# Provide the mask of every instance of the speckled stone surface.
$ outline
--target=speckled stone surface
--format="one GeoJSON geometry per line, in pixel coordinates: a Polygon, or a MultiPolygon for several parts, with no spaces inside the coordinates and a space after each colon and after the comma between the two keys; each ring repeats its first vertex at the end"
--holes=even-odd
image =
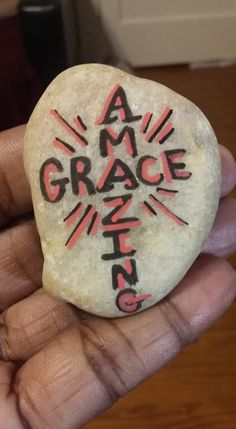
{"type": "Polygon", "coordinates": [[[30,119],[25,137],[24,154],[25,167],[31,187],[36,219],[44,256],[43,283],[47,291],[89,312],[106,317],[120,317],[135,313],[151,306],[167,295],[183,277],[199,254],[212,226],[219,202],[221,170],[217,139],[206,118],[194,104],[167,88],[154,82],[137,78],[112,67],[92,64],[72,68],[58,76],[42,96],[30,119]]]}

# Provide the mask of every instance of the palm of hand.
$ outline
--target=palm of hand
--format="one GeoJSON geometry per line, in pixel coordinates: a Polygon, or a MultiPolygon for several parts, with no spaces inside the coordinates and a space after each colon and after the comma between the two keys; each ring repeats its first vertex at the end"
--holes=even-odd
{"type": "MultiPolygon", "coordinates": [[[[204,331],[230,304],[236,295],[236,273],[223,258],[234,252],[236,247],[236,231],[235,224],[236,202],[229,198],[222,199],[216,222],[205,249],[208,255],[204,254],[195,263],[181,284],[159,304],[141,314],[124,319],[108,320],[89,315],[69,305],[50,298],[41,288],[42,257],[39,240],[33,219],[29,188],[24,173],[21,153],[24,126],[4,133],[0,137],[0,333],[0,427],[6,429],[46,429],[50,428],[65,429],[77,428],[103,410],[159,369],[204,331]]],[[[236,183],[236,169],[233,157],[222,148],[223,173],[222,196],[226,196],[236,183]]]]}

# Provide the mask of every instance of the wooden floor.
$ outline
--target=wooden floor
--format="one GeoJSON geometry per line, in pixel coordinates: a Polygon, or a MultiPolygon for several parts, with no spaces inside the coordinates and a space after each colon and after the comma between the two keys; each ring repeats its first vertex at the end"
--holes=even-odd
{"type": "MultiPolygon", "coordinates": [[[[236,429],[236,302],[227,313],[197,342],[186,350],[163,370],[137,389],[107,412],[86,426],[87,429],[149,429],[236,429]]],[[[220,143],[228,147],[236,157],[236,66],[223,69],[213,69],[192,71],[184,67],[178,67],[143,69],[135,72],[140,76],[159,81],[194,101],[205,112],[216,131],[220,143]]],[[[235,254],[231,261],[236,269],[236,259],[235,254]]]]}

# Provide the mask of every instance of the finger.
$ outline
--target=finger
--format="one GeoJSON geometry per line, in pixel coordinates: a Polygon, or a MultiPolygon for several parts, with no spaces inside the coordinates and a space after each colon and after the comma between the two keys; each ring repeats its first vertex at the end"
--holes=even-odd
{"type": "MultiPolygon", "coordinates": [[[[62,330],[70,326],[74,323],[78,322],[78,315],[71,306],[55,300],[42,291],[38,294],[29,295],[38,287],[41,278],[42,260],[41,253],[38,258],[38,240],[35,245],[34,237],[35,231],[32,223],[28,223],[20,227],[16,228],[16,232],[12,232],[11,236],[17,238],[24,237],[24,241],[18,245],[17,240],[12,239],[10,244],[14,243],[13,248],[4,245],[3,263],[6,263],[5,253],[5,249],[9,248],[10,259],[5,266],[1,267],[1,259],[0,262],[0,272],[2,267],[2,275],[0,274],[0,296],[2,303],[6,310],[0,317],[0,359],[12,361],[26,360],[39,351],[56,335],[62,330]],[[8,280],[7,265],[17,274],[15,278],[8,280]],[[19,274],[19,268],[27,267],[27,273],[31,266],[31,275],[27,274],[25,270],[19,274]],[[16,261],[22,260],[20,255],[23,255],[24,260],[17,264],[14,258],[15,251],[19,256],[16,261]],[[5,294],[4,288],[6,283],[11,285],[5,294]],[[9,304],[17,301],[21,301],[9,308],[9,304]],[[36,282],[32,282],[32,276],[36,276],[36,282]],[[28,264],[28,258],[31,258],[31,264],[28,264]],[[27,246],[28,244],[32,244],[28,250],[27,246]],[[24,300],[24,296],[31,295],[24,300]]],[[[205,243],[203,251],[221,257],[227,257],[236,250],[236,201],[230,198],[226,198],[221,201],[217,218],[213,229],[206,244],[205,243]]],[[[10,229],[3,234],[9,235],[10,229]]]]}
{"type": "MultiPolygon", "coordinates": [[[[32,293],[41,283],[42,257],[39,247],[39,241],[34,226],[33,225],[26,227],[24,226],[22,230],[19,225],[15,230],[16,234],[9,231],[0,236],[0,284],[0,309],[3,310],[18,301],[32,293]],[[28,267],[29,273],[27,273],[23,267],[28,267]],[[20,240],[22,236],[22,244],[20,240]]],[[[231,171],[234,160],[227,150],[223,150],[223,156],[227,160],[222,162],[226,170],[231,171]],[[227,162],[232,167],[227,169],[227,162]]],[[[216,253],[220,244],[229,254],[231,243],[221,242],[216,243],[216,253]]],[[[231,174],[231,180],[227,180],[227,188],[229,191],[233,183],[231,174]]],[[[226,234],[223,236],[232,241],[232,235],[226,234]]],[[[225,217],[225,226],[229,229],[230,224],[225,217]]],[[[212,244],[209,252],[214,253],[214,247],[212,244]]],[[[221,251],[221,256],[225,256],[221,251]]],[[[219,227],[217,233],[219,236],[219,227]]],[[[211,244],[215,243],[214,239],[211,244]]],[[[233,222],[233,215],[231,219],[233,222]]],[[[220,224],[224,227],[223,223],[220,224]]]]}
{"type": "MultiPolygon", "coordinates": [[[[38,257],[37,267],[34,266],[37,259],[35,253],[39,254],[39,247],[36,233],[32,225],[33,233],[30,239],[30,230],[27,231],[18,229],[16,235],[12,234],[10,239],[10,234],[2,235],[0,237],[0,311],[4,309],[27,296],[34,291],[41,281],[40,279],[42,266],[42,256],[38,257]],[[32,258],[28,258],[26,263],[21,259],[23,254],[29,256],[30,252],[34,252],[32,258]],[[20,269],[18,265],[22,265],[32,271],[30,276],[25,273],[25,269],[20,269]],[[21,252],[17,251],[17,259],[13,248],[21,247],[21,252]],[[23,237],[22,243],[19,242],[21,237],[23,237]],[[18,277],[18,271],[22,274],[18,277]],[[15,244],[14,236],[17,239],[15,244]],[[4,257],[7,253],[7,258],[4,257]],[[31,282],[29,276],[33,281],[31,282]]],[[[24,127],[19,127],[0,134],[0,185],[2,185],[0,189],[0,225],[7,221],[12,217],[19,215],[28,210],[30,206],[30,193],[23,168],[23,164],[20,156],[22,149],[22,142],[24,131],[24,127]],[[8,203],[17,200],[17,206],[14,203],[9,204],[14,208],[7,213],[8,203]],[[17,176],[17,180],[14,184],[14,176],[17,176]],[[17,168],[11,168],[16,164],[17,168]]],[[[235,183],[235,176],[236,172],[234,159],[227,149],[220,147],[222,157],[223,173],[222,194],[230,192],[235,183]]],[[[227,250],[227,243],[223,242],[223,246],[227,250]]],[[[214,253],[214,247],[211,246],[211,253],[214,253]]],[[[219,243],[216,244],[218,249],[219,243]]],[[[226,238],[230,238],[228,234],[226,238]]]]}
{"type": "Polygon", "coordinates": [[[29,186],[24,171],[22,153],[22,144],[25,130],[25,126],[21,126],[11,130],[5,131],[0,133],[0,228],[7,224],[12,218],[26,213],[32,209],[31,199],[29,186]]]}
{"type": "Polygon", "coordinates": [[[28,221],[3,231],[0,234],[0,311],[2,311],[11,305],[21,300],[32,293],[41,286],[41,278],[43,259],[39,240],[34,221],[28,221]]]}
{"type": "Polygon", "coordinates": [[[41,289],[28,298],[23,300],[12,306],[0,315],[0,360],[12,362],[25,361],[31,357],[40,350],[57,335],[62,332],[65,328],[78,324],[79,320],[79,312],[75,307],[50,297],[47,293],[41,289]]]}
{"type": "MultiPolygon", "coordinates": [[[[0,311],[3,311],[14,304],[30,295],[41,286],[41,281],[43,258],[38,235],[34,220],[16,226],[0,233],[0,311]]],[[[212,254],[222,257],[227,257],[236,251],[236,226],[235,222],[236,214],[236,202],[232,199],[225,199],[220,202],[219,211],[213,229],[208,239],[203,248],[203,252],[212,254]]],[[[32,306],[27,302],[27,309],[32,306]]]]}
{"type": "Polygon", "coordinates": [[[25,364],[16,374],[15,389],[19,399],[18,404],[21,414],[31,427],[49,429],[49,428],[70,429],[79,427],[109,406],[118,398],[126,394],[169,361],[187,344],[193,341],[199,335],[229,306],[236,294],[236,276],[234,271],[226,261],[206,256],[198,260],[189,274],[178,288],[163,302],[147,311],[124,320],[107,320],[96,317],[85,316],[81,322],[80,328],[72,327],[58,337],[25,364]]]}
{"type": "MultiPolygon", "coordinates": [[[[26,296],[33,292],[37,286],[37,283],[32,283],[31,278],[23,272],[23,281],[19,282],[19,274],[15,282],[4,295],[4,287],[6,283],[12,284],[5,275],[7,266],[2,271],[2,282],[0,282],[0,298],[2,293],[2,298],[5,308],[9,307],[9,303],[21,299],[17,304],[12,306],[5,311],[0,318],[0,359],[12,361],[25,360],[29,358],[34,354],[39,351],[56,335],[62,330],[70,326],[74,323],[78,322],[78,314],[74,311],[72,307],[55,300],[47,295],[46,292],[40,291],[40,295],[31,295],[27,299],[23,299],[23,293],[26,296]]],[[[226,198],[221,201],[217,218],[213,229],[206,244],[205,242],[203,252],[226,258],[236,250],[236,226],[235,222],[236,214],[236,200],[230,198],[226,198]]],[[[32,259],[32,275],[37,275],[39,283],[41,278],[42,260],[38,261],[38,269],[35,265],[34,258],[37,263],[38,258],[37,251],[34,247],[35,244],[33,240],[31,249],[23,248],[21,244],[18,254],[26,256],[26,251],[30,256],[36,255],[32,259]]],[[[32,224],[27,224],[22,227],[22,232],[16,233],[17,238],[20,234],[24,237],[26,245],[34,235],[31,235],[32,224]],[[30,235],[28,239],[28,231],[30,235]]],[[[17,264],[10,259],[10,267],[17,267],[17,264]]],[[[24,265],[22,261],[19,265],[21,269],[24,265]]],[[[17,241],[13,247],[17,250],[17,241]]],[[[13,251],[9,253],[14,259],[13,251]]],[[[1,261],[0,263],[0,274],[1,272],[1,261]]],[[[17,274],[19,269],[15,268],[17,274]]]]}
{"type": "Polygon", "coordinates": [[[236,200],[228,197],[221,200],[218,211],[216,219],[212,230],[209,236],[207,241],[204,245],[203,252],[215,255],[215,256],[227,258],[233,254],[236,250],[236,200]]]}
{"type": "Polygon", "coordinates": [[[236,163],[233,156],[228,149],[221,145],[220,146],[221,159],[222,169],[222,179],[221,196],[223,197],[229,194],[234,188],[236,184],[236,163]]]}
{"type": "Polygon", "coordinates": [[[0,427],[6,429],[24,429],[27,427],[23,423],[23,419],[21,420],[18,412],[17,403],[17,398],[15,394],[11,390],[11,382],[14,376],[16,370],[13,364],[9,363],[4,363],[0,361],[0,427]]]}
{"type": "MultiPolygon", "coordinates": [[[[43,262],[39,239],[34,221],[30,221],[16,226],[1,233],[0,236],[0,311],[6,310],[7,308],[29,296],[37,289],[41,286],[41,277],[43,262]]],[[[230,198],[225,198],[220,203],[218,214],[213,228],[208,239],[203,248],[203,252],[226,258],[236,251],[236,226],[235,222],[236,216],[236,201],[230,198]]],[[[31,301],[22,304],[30,311],[31,307],[31,301]]],[[[35,318],[39,317],[36,312],[35,318]]]]}
{"type": "MultiPolygon", "coordinates": [[[[0,228],[8,224],[10,220],[25,213],[29,212],[32,208],[31,198],[29,185],[25,175],[23,164],[22,153],[23,139],[25,131],[25,126],[22,126],[0,133],[0,218],[0,228]]],[[[222,197],[232,190],[235,185],[236,181],[235,162],[232,156],[228,150],[220,146],[220,150],[222,159],[222,197]]]]}

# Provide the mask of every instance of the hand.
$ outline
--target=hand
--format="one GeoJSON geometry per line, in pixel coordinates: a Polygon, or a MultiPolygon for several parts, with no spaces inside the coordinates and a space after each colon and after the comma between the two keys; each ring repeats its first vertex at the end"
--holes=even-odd
{"type": "Polygon", "coordinates": [[[0,18],[7,18],[13,16],[17,14],[18,7],[20,2],[20,0],[0,0],[0,18]]]}
{"type": "MultiPolygon", "coordinates": [[[[206,254],[200,256],[179,286],[159,304],[140,314],[125,319],[107,320],[90,315],[69,305],[50,298],[41,287],[41,275],[43,260],[38,236],[33,217],[29,186],[24,173],[22,159],[22,141],[25,128],[21,127],[0,134],[0,312],[0,410],[0,427],[6,429],[76,429],[109,406],[163,366],[186,346],[197,338],[216,319],[226,310],[236,295],[236,273],[224,259],[236,250],[236,201],[228,197],[221,200],[216,222],[205,248],[206,254]]],[[[223,167],[222,198],[230,192],[236,183],[236,165],[228,150],[221,148],[223,167]]]]}

